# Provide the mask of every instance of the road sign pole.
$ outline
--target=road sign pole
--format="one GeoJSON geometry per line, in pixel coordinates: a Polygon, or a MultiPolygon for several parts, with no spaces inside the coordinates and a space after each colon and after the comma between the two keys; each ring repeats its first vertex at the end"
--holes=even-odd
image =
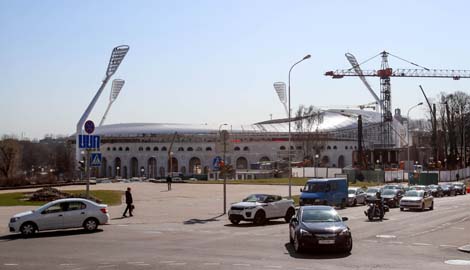
{"type": "Polygon", "coordinates": [[[87,181],[86,184],[86,196],[88,200],[90,197],[89,193],[90,191],[90,172],[90,151],[88,148],[86,151],[86,161],[85,159],[86,166],[85,164],[86,172],[87,181]]]}

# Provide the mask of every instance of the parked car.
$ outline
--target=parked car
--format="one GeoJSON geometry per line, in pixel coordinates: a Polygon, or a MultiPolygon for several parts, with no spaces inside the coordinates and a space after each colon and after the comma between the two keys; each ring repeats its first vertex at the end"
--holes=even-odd
{"type": "Polygon", "coordinates": [[[393,189],[400,190],[404,193],[405,191],[404,186],[400,184],[391,184],[383,186],[382,191],[386,190],[387,189],[393,189]]]}
{"type": "Polygon", "coordinates": [[[350,187],[348,190],[348,205],[350,206],[354,206],[359,203],[360,204],[366,204],[366,194],[362,188],[356,187],[350,187]]]}
{"type": "Polygon", "coordinates": [[[429,190],[430,190],[433,197],[442,197],[444,196],[444,192],[441,186],[437,185],[429,185],[429,190]]]}
{"type": "Polygon", "coordinates": [[[429,187],[425,185],[412,185],[414,186],[410,186],[409,190],[421,190],[428,191],[429,189],[429,187]]]}
{"type": "Polygon", "coordinates": [[[344,252],[350,252],[353,246],[353,242],[350,228],[343,222],[349,219],[346,217],[340,217],[336,211],[331,206],[302,206],[291,220],[289,226],[289,234],[290,242],[293,246],[296,252],[301,252],[308,248],[316,248],[321,249],[325,248],[334,249],[338,249],[344,252]]]}
{"type": "Polygon", "coordinates": [[[375,199],[376,197],[377,192],[381,193],[381,189],[377,187],[369,187],[366,191],[366,200],[375,199]]]}
{"type": "Polygon", "coordinates": [[[335,205],[340,206],[343,208],[346,206],[348,197],[348,183],[346,178],[328,178],[324,179],[312,179],[308,180],[303,189],[300,189],[301,193],[299,200],[300,206],[307,205],[335,205]]]}
{"type": "Polygon", "coordinates": [[[19,232],[26,236],[31,235],[39,231],[62,229],[83,227],[86,231],[93,231],[97,229],[99,225],[106,224],[109,219],[107,205],[103,204],[98,204],[89,200],[78,198],[69,198],[67,199],[61,199],[50,202],[42,206],[35,210],[20,213],[15,215],[10,219],[9,226],[10,232],[19,232]]]}
{"type": "Polygon", "coordinates": [[[461,183],[454,183],[453,186],[456,195],[465,195],[466,193],[466,188],[465,184],[461,183]]]}
{"type": "Polygon", "coordinates": [[[454,196],[456,195],[455,190],[452,184],[448,183],[444,184],[440,184],[440,185],[443,190],[444,195],[447,196],[454,196]]]}
{"type": "Polygon", "coordinates": [[[252,194],[244,199],[242,202],[232,204],[228,213],[229,219],[232,224],[237,224],[241,221],[251,221],[256,225],[263,225],[268,220],[273,219],[284,218],[286,222],[289,222],[291,218],[295,213],[295,208],[294,201],[290,199],[283,199],[280,195],[257,194],[252,194]]]}
{"type": "Polygon", "coordinates": [[[402,211],[405,209],[419,209],[423,211],[427,208],[429,208],[429,210],[433,210],[434,206],[434,202],[431,193],[423,190],[408,190],[403,197],[400,202],[400,210],[402,211]]]}
{"type": "Polygon", "coordinates": [[[387,204],[390,208],[394,207],[398,207],[401,199],[402,198],[404,193],[399,189],[384,189],[382,193],[381,192],[381,196],[383,199],[385,204],[387,204]]]}

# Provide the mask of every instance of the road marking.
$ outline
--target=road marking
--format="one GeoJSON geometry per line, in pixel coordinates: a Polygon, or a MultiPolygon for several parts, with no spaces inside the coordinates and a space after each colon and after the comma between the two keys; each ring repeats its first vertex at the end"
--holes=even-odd
{"type": "Polygon", "coordinates": [[[273,266],[267,265],[263,266],[266,268],[281,269],[282,267],[283,266],[271,265],[273,266]]]}
{"type": "Polygon", "coordinates": [[[161,261],[158,263],[165,264],[174,263],[177,261],[161,261]]]}
{"type": "Polygon", "coordinates": [[[174,262],[176,263],[171,263],[167,265],[174,266],[182,266],[188,264],[185,262],[174,262]]]}
{"type": "Polygon", "coordinates": [[[5,266],[18,266],[18,264],[12,263],[4,263],[5,266]]]}
{"type": "Polygon", "coordinates": [[[160,234],[163,232],[157,231],[146,231],[143,233],[148,234],[160,234]]]}
{"type": "Polygon", "coordinates": [[[248,264],[245,264],[238,263],[234,264],[231,265],[235,266],[239,266],[248,267],[252,265],[248,264]]]}
{"type": "Polygon", "coordinates": [[[451,229],[462,230],[466,229],[465,228],[461,227],[451,227],[451,229]]]}
{"type": "Polygon", "coordinates": [[[413,245],[420,246],[430,246],[433,244],[425,243],[413,243],[413,245]]]}
{"type": "Polygon", "coordinates": [[[446,264],[453,265],[459,265],[461,266],[470,265],[470,261],[468,260],[449,260],[445,261],[446,264]]]}
{"type": "Polygon", "coordinates": [[[311,268],[300,267],[298,267],[294,269],[298,270],[308,270],[311,268]]]}
{"type": "Polygon", "coordinates": [[[394,235],[376,235],[377,238],[396,238],[396,236],[394,235]]]}
{"type": "Polygon", "coordinates": [[[376,240],[364,240],[364,242],[374,243],[378,243],[378,241],[376,240]]]}
{"type": "Polygon", "coordinates": [[[445,245],[439,245],[439,247],[442,247],[447,248],[445,247],[452,248],[457,248],[457,246],[453,245],[447,245],[443,244],[445,245]]]}
{"type": "Polygon", "coordinates": [[[117,265],[100,265],[99,264],[98,269],[107,268],[113,267],[117,267],[117,265]]]}
{"type": "Polygon", "coordinates": [[[400,245],[404,243],[400,241],[391,241],[386,243],[392,244],[396,244],[400,245]]]}
{"type": "Polygon", "coordinates": [[[139,265],[140,264],[145,264],[145,262],[127,262],[127,264],[139,265]]]}
{"type": "Polygon", "coordinates": [[[203,264],[208,266],[212,265],[220,265],[220,263],[214,262],[207,262],[203,264]]]}

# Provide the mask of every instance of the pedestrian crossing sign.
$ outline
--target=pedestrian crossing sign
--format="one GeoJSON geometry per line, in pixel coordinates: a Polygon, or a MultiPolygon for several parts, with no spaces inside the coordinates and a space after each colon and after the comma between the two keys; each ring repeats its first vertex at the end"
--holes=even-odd
{"type": "Polygon", "coordinates": [[[90,162],[90,166],[93,167],[99,167],[101,166],[102,154],[100,153],[91,153],[90,162]]]}

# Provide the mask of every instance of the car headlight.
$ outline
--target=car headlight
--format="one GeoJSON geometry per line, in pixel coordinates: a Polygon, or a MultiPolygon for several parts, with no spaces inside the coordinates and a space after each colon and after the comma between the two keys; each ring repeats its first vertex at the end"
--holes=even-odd
{"type": "Polygon", "coordinates": [[[257,207],[255,206],[248,206],[250,207],[245,207],[245,210],[253,209],[257,207]]]}
{"type": "Polygon", "coordinates": [[[350,230],[347,228],[343,229],[339,234],[341,236],[345,236],[350,234],[350,230]]]}
{"type": "Polygon", "coordinates": [[[14,217],[10,219],[10,223],[14,223],[20,219],[20,217],[14,217]]]}
{"type": "Polygon", "coordinates": [[[315,199],[315,202],[320,202],[320,199],[315,199]]]}
{"type": "Polygon", "coordinates": [[[312,236],[312,233],[309,232],[303,229],[300,229],[300,234],[303,236],[312,236]]]}

